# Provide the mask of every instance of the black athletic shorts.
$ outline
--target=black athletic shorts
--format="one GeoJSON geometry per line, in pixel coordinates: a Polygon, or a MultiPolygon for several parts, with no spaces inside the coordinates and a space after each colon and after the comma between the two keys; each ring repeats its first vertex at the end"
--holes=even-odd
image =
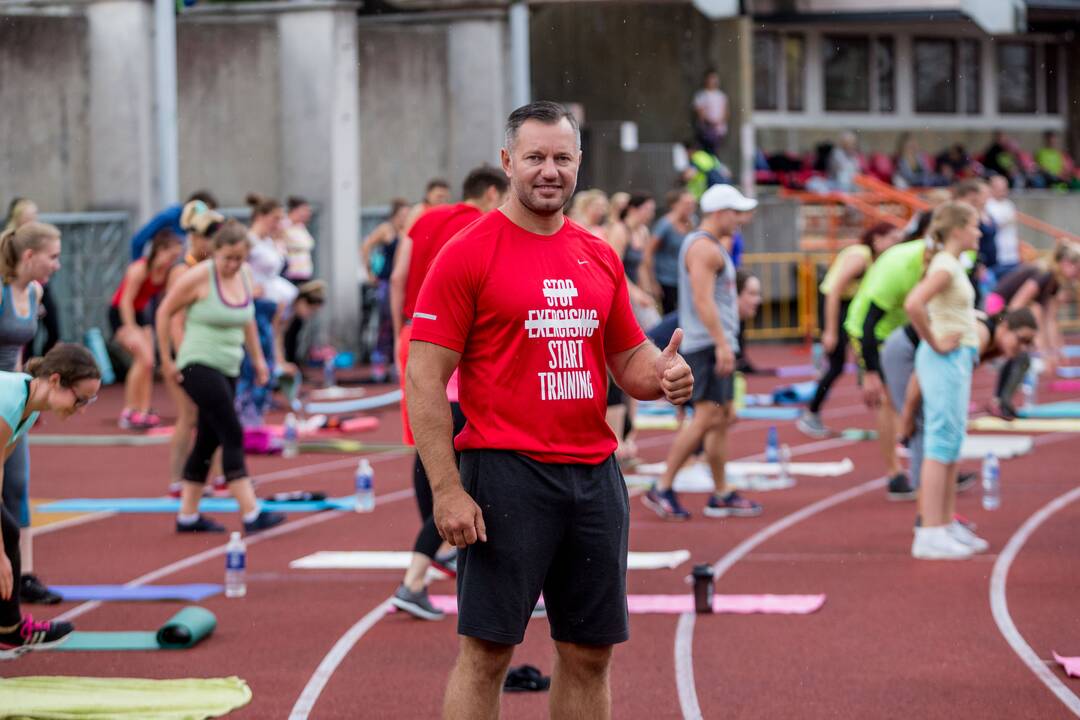
{"type": "MultiPolygon", "coordinates": [[[[115,306],[110,306],[108,316],[111,329],[114,335],[123,324],[119,309],[115,306]]],[[[152,317],[148,314],[148,307],[142,311],[135,311],[135,319],[138,326],[143,327],[152,325],[152,317]]]]}
{"type": "Polygon", "coordinates": [[[694,383],[690,404],[706,401],[710,401],[723,405],[730,403],[734,400],[734,373],[722,376],[718,376],[715,371],[716,366],[715,347],[711,346],[704,349],[684,354],[684,358],[693,373],[694,383]]]}
{"type": "Polygon", "coordinates": [[[629,501],[623,477],[613,456],[598,465],[546,464],[510,451],[469,449],[461,454],[460,471],[463,485],[482,510],[488,540],[471,545],[459,555],[457,585],[460,634],[502,644],[519,644],[542,591],[553,640],[588,645],[609,645],[629,640],[629,626],[626,591],[629,514],[629,501]]]}

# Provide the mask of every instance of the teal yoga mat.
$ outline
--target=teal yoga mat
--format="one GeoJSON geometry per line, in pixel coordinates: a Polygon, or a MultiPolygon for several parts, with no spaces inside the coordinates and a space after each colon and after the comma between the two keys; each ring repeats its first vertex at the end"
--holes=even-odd
{"type": "Polygon", "coordinates": [[[131,587],[123,585],[51,585],[50,589],[58,593],[67,601],[178,601],[198,602],[222,592],[224,588],[218,584],[189,584],[187,585],[144,585],[131,587]]]}
{"type": "Polygon", "coordinates": [[[1058,418],[1080,418],[1080,402],[1076,401],[1064,401],[1060,402],[1038,405],[1030,408],[1022,407],[1017,410],[1017,415],[1022,418],[1037,418],[1041,419],[1058,418]]]}
{"type": "Polygon", "coordinates": [[[61,651],[119,651],[142,650],[171,650],[191,648],[210,635],[216,627],[216,617],[209,611],[201,607],[189,606],[181,610],[156,631],[73,632],[65,642],[54,649],[61,651]]]}
{"type": "Polygon", "coordinates": [[[742,419],[755,420],[794,420],[798,418],[802,412],[801,408],[795,407],[746,407],[737,410],[737,417],[742,419]]]}
{"type": "MultiPolygon", "coordinates": [[[[54,501],[37,507],[35,512],[107,512],[130,513],[175,513],[179,511],[180,500],[168,497],[157,498],[77,498],[54,501]]],[[[262,509],[289,513],[294,512],[316,512],[328,510],[351,510],[355,508],[355,498],[350,496],[317,501],[281,502],[266,500],[260,501],[262,509]]],[[[200,501],[199,509],[203,512],[238,512],[238,505],[233,498],[205,498],[200,501]]]]}

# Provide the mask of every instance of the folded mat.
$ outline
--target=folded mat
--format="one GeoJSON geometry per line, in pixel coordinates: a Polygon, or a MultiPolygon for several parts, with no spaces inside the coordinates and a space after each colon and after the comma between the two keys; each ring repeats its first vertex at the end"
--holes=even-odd
{"type": "Polygon", "coordinates": [[[1033,449],[1033,438],[1028,435],[995,435],[969,434],[965,436],[961,450],[961,459],[983,459],[988,454],[993,454],[1000,459],[1006,459],[1026,454],[1033,449]]]}
{"type": "Polygon", "coordinates": [[[216,627],[216,618],[209,610],[195,606],[188,606],[179,611],[156,631],[73,631],[64,643],[55,647],[53,651],[96,651],[147,650],[175,650],[191,648],[210,635],[216,627]]]}
{"type": "MultiPolygon", "coordinates": [[[[403,569],[408,567],[413,553],[406,551],[320,551],[293,561],[288,565],[292,569],[403,569]]],[[[688,550],[681,549],[668,552],[641,552],[629,551],[628,556],[628,570],[665,569],[675,568],[690,559],[690,554],[688,550]]]]}
{"type": "MultiPolygon", "coordinates": [[[[179,499],[164,497],[156,498],[75,498],[55,501],[38,506],[35,511],[44,513],[55,512],[97,512],[101,511],[127,513],[175,513],[179,511],[180,503],[179,499]]],[[[300,502],[278,502],[270,500],[260,500],[261,509],[285,512],[315,512],[329,510],[351,510],[355,508],[355,496],[346,496],[338,498],[329,498],[320,501],[300,502]]],[[[238,512],[238,506],[234,498],[204,498],[200,500],[199,509],[203,512],[238,512]]]]}
{"type": "Polygon", "coordinates": [[[171,720],[200,720],[222,716],[249,703],[253,695],[245,681],[239,678],[151,680],[147,679],[46,676],[0,678],[0,718],[24,718],[36,720],[171,720]]]}
{"type": "Polygon", "coordinates": [[[131,587],[123,585],[51,585],[50,589],[58,593],[67,601],[178,601],[197,602],[221,593],[223,589],[219,584],[188,584],[186,585],[147,585],[131,587]]]}
{"type": "Polygon", "coordinates": [[[969,419],[969,429],[982,431],[1031,432],[1080,432],[1080,419],[1056,419],[1022,418],[1011,421],[1004,420],[999,418],[987,416],[969,419]]]}
{"type": "MultiPolygon", "coordinates": [[[[713,596],[713,612],[736,614],[807,614],[815,612],[822,607],[826,599],[825,594],[807,595],[718,595],[713,596]]],[[[632,614],[681,614],[695,611],[694,595],[627,595],[628,610],[632,614]]],[[[446,613],[457,614],[457,597],[452,595],[433,595],[429,597],[434,606],[446,613]]]]}
{"type": "Polygon", "coordinates": [[[1080,402],[1074,401],[1062,401],[1052,403],[1035,405],[1031,407],[1022,407],[1017,409],[1017,415],[1022,418],[1038,418],[1042,419],[1065,418],[1080,418],[1080,402]]]}

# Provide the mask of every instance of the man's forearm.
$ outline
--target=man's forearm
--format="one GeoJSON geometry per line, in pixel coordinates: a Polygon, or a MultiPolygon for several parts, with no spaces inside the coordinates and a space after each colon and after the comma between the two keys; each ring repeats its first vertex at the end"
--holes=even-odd
{"type": "Polygon", "coordinates": [[[654,400],[663,396],[663,391],[656,373],[656,361],[660,351],[650,342],[644,342],[635,349],[627,361],[621,376],[617,379],[620,387],[633,398],[640,400],[654,400]]]}
{"type": "Polygon", "coordinates": [[[417,382],[413,373],[407,370],[406,394],[409,419],[416,446],[434,494],[460,484],[453,444],[453,420],[449,402],[446,398],[445,388],[427,378],[417,382]]]}

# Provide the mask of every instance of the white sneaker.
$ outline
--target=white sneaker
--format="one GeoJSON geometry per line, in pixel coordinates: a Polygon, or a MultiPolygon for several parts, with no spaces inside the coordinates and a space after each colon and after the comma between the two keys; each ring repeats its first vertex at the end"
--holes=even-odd
{"type": "Polygon", "coordinates": [[[978,536],[964,525],[955,520],[945,527],[950,535],[961,543],[971,548],[974,553],[981,553],[986,552],[989,548],[989,543],[984,539],[978,536]]]}
{"type": "Polygon", "coordinates": [[[912,557],[919,559],[926,559],[957,560],[970,558],[973,554],[973,549],[955,538],[945,526],[925,528],[925,527],[916,528],[915,536],[912,546],[912,557]]]}

